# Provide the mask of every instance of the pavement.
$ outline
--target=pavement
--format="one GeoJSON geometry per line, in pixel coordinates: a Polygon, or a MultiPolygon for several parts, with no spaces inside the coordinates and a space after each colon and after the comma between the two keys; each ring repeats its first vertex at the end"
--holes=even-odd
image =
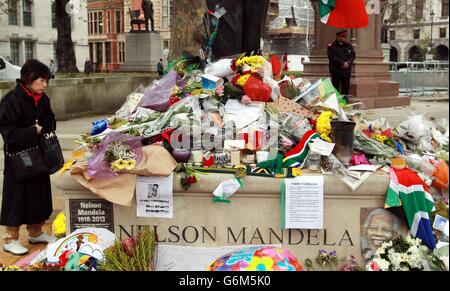
{"type": "MultiPolygon", "coordinates": [[[[425,118],[432,118],[440,122],[443,118],[449,119],[449,99],[448,95],[433,97],[429,96],[421,97],[414,97],[410,106],[378,109],[361,110],[370,120],[380,117],[386,117],[392,127],[396,126],[401,122],[414,114],[425,114],[425,118]]],[[[57,121],[57,132],[63,151],[64,156],[66,160],[71,158],[71,151],[78,146],[74,141],[82,134],[90,132],[92,121],[105,118],[109,116],[101,115],[103,116],[91,116],[63,121],[57,121]]],[[[65,208],[64,198],[60,190],[52,186],[52,192],[54,212],[44,228],[46,232],[51,233],[51,223],[56,215],[65,208]]],[[[45,245],[36,245],[30,246],[27,241],[27,235],[25,227],[21,227],[20,238],[25,247],[30,247],[29,254],[45,248],[45,245]]],[[[14,256],[4,252],[1,247],[0,252],[0,263],[5,265],[12,264],[23,257],[14,256]]],[[[0,170],[3,171],[4,163],[3,149],[0,153],[0,170]]],[[[0,238],[2,237],[4,228],[0,226],[0,238]]],[[[3,183],[3,174],[0,178],[1,185],[3,183]]],[[[55,174],[51,176],[51,180],[55,180],[55,174]]],[[[0,147],[4,147],[2,141],[0,147]]],[[[2,193],[0,188],[0,199],[2,193]]]]}

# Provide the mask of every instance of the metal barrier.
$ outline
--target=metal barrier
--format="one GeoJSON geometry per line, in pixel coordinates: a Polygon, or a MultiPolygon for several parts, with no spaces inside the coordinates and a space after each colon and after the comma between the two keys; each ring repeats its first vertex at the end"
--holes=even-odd
{"type": "Polygon", "coordinates": [[[400,94],[412,96],[423,96],[447,94],[449,93],[449,62],[435,61],[428,61],[424,62],[390,62],[390,73],[392,79],[400,84],[400,94]]]}

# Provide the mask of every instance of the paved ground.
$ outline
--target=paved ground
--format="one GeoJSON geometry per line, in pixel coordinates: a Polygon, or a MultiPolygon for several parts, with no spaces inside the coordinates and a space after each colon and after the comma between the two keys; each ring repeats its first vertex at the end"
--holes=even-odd
{"type": "MultiPolygon", "coordinates": [[[[393,128],[410,115],[424,113],[427,118],[432,117],[439,121],[444,118],[449,119],[448,96],[441,96],[439,97],[430,97],[414,98],[411,105],[407,107],[398,107],[383,109],[379,109],[365,110],[364,112],[370,120],[378,117],[386,117],[393,128]]],[[[92,121],[105,118],[107,116],[92,116],[90,117],[79,118],[66,121],[59,121],[57,125],[57,132],[61,142],[64,152],[65,159],[71,158],[71,150],[77,146],[73,141],[78,138],[80,134],[90,132],[92,121]]],[[[51,229],[50,223],[55,215],[64,209],[64,199],[60,190],[52,187],[54,213],[45,228],[46,231],[50,233],[51,229]]],[[[1,247],[0,252],[0,263],[7,264],[11,264],[17,261],[20,257],[13,256],[4,252],[1,247]]],[[[27,236],[25,228],[21,228],[21,241],[27,246],[26,240],[27,236]]],[[[46,246],[40,245],[31,247],[30,252],[31,253],[46,246]]],[[[0,152],[0,170],[3,171],[3,151],[0,152]]],[[[3,228],[0,226],[0,239],[3,234],[3,228]]],[[[0,175],[0,183],[3,184],[3,175],[0,175]]],[[[0,199],[1,197],[1,187],[0,189],[0,199]]]]}

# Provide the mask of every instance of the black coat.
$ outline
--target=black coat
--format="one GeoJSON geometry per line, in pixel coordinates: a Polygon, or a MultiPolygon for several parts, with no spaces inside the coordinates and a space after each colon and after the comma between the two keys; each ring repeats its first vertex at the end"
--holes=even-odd
{"type": "MultiPolygon", "coordinates": [[[[4,141],[4,151],[12,152],[22,150],[37,145],[38,135],[35,127],[36,119],[43,128],[41,132],[46,133],[53,132],[56,128],[55,117],[50,105],[50,100],[47,95],[43,94],[36,108],[34,99],[17,83],[15,89],[6,94],[1,100],[0,107],[0,132],[4,141]]],[[[52,212],[52,197],[50,179],[49,174],[44,174],[36,178],[21,182],[16,181],[13,174],[14,169],[5,157],[2,206],[0,216],[0,224],[7,226],[19,226],[23,224],[34,224],[43,222],[49,218],[52,212]]]]}
{"type": "Polygon", "coordinates": [[[345,75],[350,76],[352,70],[351,68],[356,56],[353,46],[349,43],[341,43],[337,40],[328,46],[327,52],[328,54],[330,75],[345,75]],[[349,68],[345,69],[341,68],[346,61],[350,64],[349,68]]]}

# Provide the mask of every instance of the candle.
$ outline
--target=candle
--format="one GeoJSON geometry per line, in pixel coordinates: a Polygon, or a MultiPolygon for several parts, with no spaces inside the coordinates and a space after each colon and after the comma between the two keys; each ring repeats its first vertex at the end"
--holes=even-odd
{"type": "Polygon", "coordinates": [[[192,154],[193,163],[202,163],[203,161],[203,151],[193,151],[192,154]]]}
{"type": "Polygon", "coordinates": [[[259,151],[255,153],[257,154],[256,155],[257,163],[260,163],[268,160],[269,158],[269,152],[265,151],[259,151]]]}
{"type": "Polygon", "coordinates": [[[239,165],[241,162],[241,152],[239,151],[232,151],[231,154],[231,164],[235,166],[239,165]]]}

